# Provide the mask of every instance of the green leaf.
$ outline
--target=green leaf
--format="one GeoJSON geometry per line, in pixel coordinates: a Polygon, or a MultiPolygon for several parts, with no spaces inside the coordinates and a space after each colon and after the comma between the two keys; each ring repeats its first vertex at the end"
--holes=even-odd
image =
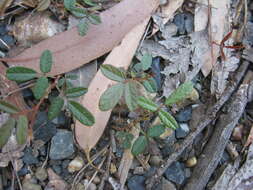
{"type": "Polygon", "coordinates": [[[12,67],[7,69],[6,74],[6,75],[8,79],[13,81],[22,82],[30,80],[36,77],[37,75],[36,71],[35,71],[32,69],[24,67],[16,66],[18,67],[12,67]]]}
{"type": "Polygon", "coordinates": [[[165,132],[165,128],[164,125],[156,125],[154,126],[153,126],[149,128],[148,127],[147,134],[150,138],[151,137],[158,137],[165,132]]]}
{"type": "Polygon", "coordinates": [[[193,87],[193,83],[191,81],[187,81],[189,82],[186,82],[179,86],[166,100],[165,104],[167,105],[171,105],[179,102],[183,100],[189,96],[193,90],[194,89],[193,87]]]}
{"type": "Polygon", "coordinates": [[[6,144],[8,140],[11,135],[12,130],[15,126],[15,120],[12,118],[10,118],[7,122],[0,127],[0,148],[1,148],[6,144]]]}
{"type": "Polygon", "coordinates": [[[77,80],[78,78],[77,74],[76,74],[69,73],[65,74],[65,77],[68,79],[73,80],[77,80]]]}
{"type": "Polygon", "coordinates": [[[154,78],[152,78],[154,77],[150,78],[146,80],[142,83],[145,88],[148,92],[153,93],[157,92],[158,89],[157,84],[154,78]]]}
{"type": "Polygon", "coordinates": [[[36,81],[35,85],[32,89],[34,96],[37,100],[38,100],[44,96],[48,87],[49,87],[49,82],[47,78],[48,77],[42,77],[40,78],[36,81]]]}
{"type": "Polygon", "coordinates": [[[64,7],[68,10],[70,11],[71,10],[75,7],[76,1],[77,0],[64,0],[64,7]]]}
{"type": "Polygon", "coordinates": [[[122,70],[115,67],[111,65],[107,64],[108,65],[101,65],[101,71],[103,74],[105,76],[110,79],[114,81],[122,82],[125,81],[126,77],[125,71],[124,73],[122,70]]]}
{"type": "Polygon", "coordinates": [[[89,20],[92,24],[97,25],[101,23],[101,19],[99,15],[93,14],[91,16],[90,14],[88,18],[89,20]]]}
{"type": "Polygon", "coordinates": [[[17,131],[16,136],[18,144],[20,144],[20,145],[25,143],[27,139],[28,133],[28,121],[26,116],[20,115],[22,116],[19,116],[17,123],[17,131]]]}
{"type": "Polygon", "coordinates": [[[50,121],[51,120],[58,116],[58,115],[61,111],[64,105],[64,100],[62,98],[58,97],[57,97],[53,99],[49,107],[48,113],[48,117],[50,121]]]}
{"type": "Polygon", "coordinates": [[[52,0],[41,0],[37,6],[36,9],[38,11],[46,11],[44,10],[48,9],[49,5],[50,7],[51,1],[52,0]]]}
{"type": "Polygon", "coordinates": [[[93,116],[87,109],[77,102],[73,101],[68,101],[68,108],[71,112],[75,118],[83,124],[87,126],[92,126],[95,122],[95,120],[93,116]]]}
{"type": "Polygon", "coordinates": [[[18,108],[11,104],[5,101],[1,100],[0,101],[0,110],[1,110],[8,113],[13,114],[18,113],[20,110],[18,108]]]}
{"type": "Polygon", "coordinates": [[[130,111],[135,111],[133,110],[137,109],[138,105],[137,101],[138,97],[138,83],[135,82],[135,81],[131,81],[125,84],[125,91],[124,95],[125,97],[125,101],[130,111]]]}
{"type": "Polygon", "coordinates": [[[124,84],[120,83],[117,84],[112,86],[105,91],[101,96],[99,102],[99,107],[101,111],[106,111],[111,109],[114,108],[121,98],[123,94],[124,88],[124,84]]]}
{"type": "Polygon", "coordinates": [[[132,150],[132,154],[135,156],[136,156],[144,152],[148,144],[148,141],[146,137],[145,136],[141,136],[137,138],[133,144],[132,150]]]}
{"type": "Polygon", "coordinates": [[[80,36],[82,36],[86,35],[87,32],[89,28],[89,24],[86,19],[82,19],[79,23],[77,27],[78,27],[78,31],[80,36]]]}
{"type": "Polygon", "coordinates": [[[116,133],[116,137],[119,141],[120,142],[120,146],[125,149],[127,149],[131,148],[131,143],[134,137],[131,133],[120,131],[116,133]]]}
{"type": "Polygon", "coordinates": [[[70,98],[77,97],[84,95],[88,90],[87,88],[81,87],[75,87],[71,88],[68,88],[65,92],[66,97],[70,98]]]}
{"type": "Polygon", "coordinates": [[[83,0],[84,3],[90,6],[95,6],[98,5],[90,0],[83,0]]]}
{"type": "Polygon", "coordinates": [[[41,72],[46,73],[50,72],[51,70],[51,69],[53,62],[52,54],[50,50],[47,50],[43,51],[43,52],[40,58],[40,68],[41,72]]]}
{"type": "Polygon", "coordinates": [[[75,17],[82,18],[86,17],[88,14],[88,13],[84,8],[78,7],[74,7],[70,10],[71,12],[75,17]]]}
{"type": "Polygon", "coordinates": [[[174,129],[178,128],[178,125],[175,119],[172,115],[167,112],[163,110],[160,110],[158,113],[158,115],[163,124],[167,127],[174,129]]]}
{"type": "Polygon", "coordinates": [[[152,61],[152,56],[151,55],[146,53],[146,54],[143,55],[141,59],[141,62],[143,71],[147,70],[151,67],[152,61]]]}
{"type": "Polygon", "coordinates": [[[137,101],[138,105],[145,109],[153,112],[157,111],[158,107],[156,103],[151,100],[146,98],[142,96],[140,96],[137,101]]]}

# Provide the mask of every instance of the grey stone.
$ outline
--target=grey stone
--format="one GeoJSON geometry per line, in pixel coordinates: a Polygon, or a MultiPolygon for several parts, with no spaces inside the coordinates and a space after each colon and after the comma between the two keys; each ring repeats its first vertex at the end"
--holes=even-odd
{"type": "Polygon", "coordinates": [[[185,29],[188,34],[193,32],[194,28],[194,18],[192,14],[190,13],[185,13],[185,29]]]}
{"type": "Polygon", "coordinates": [[[176,188],[174,184],[164,178],[162,178],[162,180],[161,187],[162,185],[161,189],[164,190],[176,190],[176,188]]]}
{"type": "Polygon", "coordinates": [[[45,168],[40,168],[42,167],[38,168],[37,169],[35,175],[38,180],[42,181],[46,180],[48,176],[47,172],[45,168]]]}
{"type": "Polygon", "coordinates": [[[154,79],[155,79],[157,85],[157,89],[158,91],[160,90],[162,85],[160,84],[162,83],[161,80],[162,82],[161,77],[161,71],[160,62],[160,58],[156,57],[158,58],[154,58],[151,66],[151,70],[154,75],[154,79]]]}
{"type": "Polygon", "coordinates": [[[28,181],[24,182],[22,186],[23,188],[23,190],[42,190],[42,187],[40,185],[32,183],[28,181]]]}
{"type": "Polygon", "coordinates": [[[56,174],[60,175],[62,172],[62,170],[61,166],[57,165],[53,165],[52,168],[56,174]]]}
{"type": "Polygon", "coordinates": [[[8,47],[10,47],[14,45],[15,43],[15,39],[11,36],[6,34],[2,36],[0,36],[1,39],[0,44],[0,49],[4,51],[8,51],[9,50],[8,47]]]}
{"type": "Polygon", "coordinates": [[[175,162],[165,171],[165,175],[166,179],[167,179],[179,185],[185,184],[184,183],[186,179],[185,170],[184,165],[179,162],[175,162]]]}
{"type": "Polygon", "coordinates": [[[128,181],[127,185],[129,189],[130,190],[145,190],[145,177],[143,176],[135,175],[131,177],[128,181]]]}
{"type": "Polygon", "coordinates": [[[186,122],[190,121],[190,120],[192,116],[192,107],[190,106],[187,107],[179,111],[175,116],[176,120],[179,122],[186,122]]]}
{"type": "Polygon", "coordinates": [[[70,119],[66,117],[65,113],[64,112],[60,112],[58,116],[54,119],[53,118],[52,123],[56,124],[57,125],[64,126],[68,126],[70,123],[70,119]]]}
{"type": "Polygon", "coordinates": [[[75,152],[74,148],[73,139],[73,135],[70,131],[64,130],[58,130],[56,134],[52,139],[51,142],[51,146],[49,155],[50,159],[55,160],[65,159],[69,157],[75,152]]]}
{"type": "Polygon", "coordinates": [[[180,125],[179,123],[179,128],[176,129],[176,138],[184,138],[188,135],[190,131],[189,127],[187,123],[181,123],[180,125]]]}
{"type": "Polygon", "coordinates": [[[47,142],[56,134],[57,128],[56,130],[56,125],[52,123],[52,122],[48,120],[47,113],[45,112],[39,112],[37,115],[35,123],[33,128],[34,134],[34,139],[37,140],[41,140],[45,142],[47,142]]]}
{"type": "Polygon", "coordinates": [[[23,162],[28,165],[33,164],[38,164],[39,162],[37,158],[33,155],[33,151],[31,147],[27,147],[24,152],[24,156],[22,158],[23,162]]]}

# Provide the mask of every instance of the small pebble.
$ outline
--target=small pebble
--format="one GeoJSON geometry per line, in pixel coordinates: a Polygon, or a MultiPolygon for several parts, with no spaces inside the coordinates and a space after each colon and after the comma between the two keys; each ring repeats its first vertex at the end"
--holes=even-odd
{"type": "Polygon", "coordinates": [[[160,156],[154,155],[153,156],[152,155],[149,161],[149,163],[153,166],[158,166],[156,167],[160,166],[161,161],[162,163],[162,158],[158,157],[160,156]]]}
{"type": "Polygon", "coordinates": [[[97,185],[98,184],[99,184],[101,180],[100,179],[98,176],[95,176],[92,182],[97,185]]]}
{"type": "Polygon", "coordinates": [[[188,135],[190,131],[189,127],[187,123],[181,123],[180,125],[179,123],[179,128],[176,129],[176,138],[184,138],[188,135]]]}
{"type": "Polygon", "coordinates": [[[144,173],[144,168],[142,167],[136,167],[133,172],[133,174],[139,175],[143,175],[144,173]]]}
{"type": "Polygon", "coordinates": [[[33,155],[33,151],[31,147],[27,147],[24,152],[24,155],[22,159],[24,163],[28,165],[33,164],[38,164],[39,162],[39,160],[33,155]]]}
{"type": "Polygon", "coordinates": [[[135,175],[131,177],[128,180],[127,187],[128,185],[129,190],[145,190],[145,177],[143,176],[135,175]]]}
{"type": "Polygon", "coordinates": [[[186,166],[189,167],[194,167],[197,163],[197,158],[196,157],[193,157],[189,158],[186,162],[186,166]]]}
{"type": "Polygon", "coordinates": [[[86,187],[85,190],[96,190],[97,188],[95,184],[94,183],[90,183],[87,189],[87,186],[89,182],[86,178],[84,181],[84,186],[86,187]]]}
{"type": "Polygon", "coordinates": [[[181,185],[185,182],[186,178],[185,173],[185,169],[183,165],[179,162],[174,162],[165,172],[165,177],[169,180],[179,185],[181,185]]]}
{"type": "Polygon", "coordinates": [[[53,165],[52,167],[55,173],[59,175],[62,173],[62,168],[58,165],[53,165]]]}
{"type": "Polygon", "coordinates": [[[175,119],[179,122],[187,122],[191,119],[192,115],[192,108],[191,106],[187,106],[187,107],[181,110],[175,115],[175,119]]]}
{"type": "Polygon", "coordinates": [[[22,186],[23,190],[42,190],[42,187],[40,185],[32,183],[29,181],[25,181],[22,186]]]}
{"type": "Polygon", "coordinates": [[[78,171],[83,167],[84,163],[83,159],[79,156],[78,155],[75,159],[70,162],[68,166],[68,170],[70,173],[74,173],[74,172],[78,171]]]}
{"type": "Polygon", "coordinates": [[[111,163],[110,168],[110,172],[111,174],[115,174],[117,172],[117,168],[116,168],[115,164],[111,163]]]}
{"type": "Polygon", "coordinates": [[[38,180],[42,181],[46,180],[48,176],[47,171],[45,168],[37,168],[35,175],[38,180]]]}
{"type": "Polygon", "coordinates": [[[162,180],[162,188],[160,189],[165,190],[176,190],[176,188],[174,184],[167,180],[165,180],[167,179],[163,177],[162,180]]]}
{"type": "Polygon", "coordinates": [[[243,131],[243,125],[239,125],[235,127],[232,134],[232,140],[240,141],[242,139],[243,133],[242,135],[243,131]]]}

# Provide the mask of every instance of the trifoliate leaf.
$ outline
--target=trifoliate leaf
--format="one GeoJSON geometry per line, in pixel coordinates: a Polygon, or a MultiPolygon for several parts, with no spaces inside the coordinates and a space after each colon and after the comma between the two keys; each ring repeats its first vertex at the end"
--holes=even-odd
{"type": "Polygon", "coordinates": [[[183,100],[189,96],[193,90],[194,89],[193,87],[193,83],[191,81],[187,81],[189,82],[186,82],[181,85],[173,92],[172,93],[166,100],[165,103],[167,105],[171,105],[179,102],[183,100]]]}
{"type": "Polygon", "coordinates": [[[153,93],[157,92],[158,89],[157,84],[154,78],[153,77],[148,79],[144,81],[142,82],[144,83],[142,83],[145,88],[148,92],[153,93]]]}
{"type": "Polygon", "coordinates": [[[137,138],[133,144],[132,150],[131,150],[133,155],[136,156],[144,152],[148,144],[148,140],[145,136],[141,136],[137,138]]]}
{"type": "Polygon", "coordinates": [[[89,28],[89,24],[86,19],[82,19],[77,26],[78,28],[79,35],[82,36],[86,35],[87,32],[89,28]]]}
{"type": "Polygon", "coordinates": [[[52,54],[50,50],[47,50],[43,51],[43,52],[40,58],[40,68],[41,72],[46,73],[50,72],[51,70],[51,69],[53,62],[52,54]]]}
{"type": "Polygon", "coordinates": [[[91,16],[90,14],[88,18],[89,20],[92,24],[97,25],[101,23],[101,19],[99,15],[92,14],[91,16]]]}
{"type": "Polygon", "coordinates": [[[28,120],[26,116],[20,115],[22,116],[19,116],[17,123],[17,131],[16,136],[18,144],[20,144],[20,145],[25,143],[27,139],[28,133],[28,120]]]}
{"type": "Polygon", "coordinates": [[[123,94],[124,89],[124,85],[123,83],[119,83],[117,84],[112,86],[107,89],[101,96],[99,102],[99,107],[101,111],[106,111],[111,109],[114,108],[121,98],[123,94]]]}
{"type": "Polygon", "coordinates": [[[49,82],[47,78],[48,77],[43,77],[39,78],[36,82],[35,85],[32,89],[34,96],[37,100],[41,98],[45,95],[46,91],[49,86],[49,82]]]}
{"type": "Polygon", "coordinates": [[[18,113],[20,110],[15,106],[5,101],[1,100],[0,101],[0,110],[1,110],[8,113],[13,114],[18,113]]]}
{"type": "Polygon", "coordinates": [[[149,99],[142,96],[140,97],[139,97],[137,101],[138,105],[145,109],[153,112],[157,111],[158,107],[156,103],[149,99]]]}
{"type": "Polygon", "coordinates": [[[130,111],[134,111],[138,106],[137,100],[138,98],[138,83],[135,82],[135,81],[131,81],[125,84],[125,90],[124,94],[125,98],[125,101],[130,111]]]}
{"type": "Polygon", "coordinates": [[[71,88],[68,88],[65,92],[66,97],[70,98],[77,97],[84,95],[88,90],[87,88],[81,87],[75,87],[71,88]]]}
{"type": "Polygon", "coordinates": [[[153,126],[149,128],[148,127],[147,134],[150,138],[151,137],[158,137],[165,132],[165,126],[163,125],[156,125],[154,126],[153,126]]]}
{"type": "Polygon", "coordinates": [[[90,113],[87,109],[77,102],[73,101],[68,101],[68,108],[75,118],[83,124],[87,126],[92,126],[95,122],[94,116],[90,113]]]}
{"type": "Polygon", "coordinates": [[[141,62],[143,71],[147,70],[151,67],[152,61],[152,56],[149,54],[147,53],[143,55],[141,59],[141,62]]]}
{"type": "Polygon", "coordinates": [[[58,116],[62,109],[64,105],[64,101],[61,97],[57,97],[53,99],[49,107],[48,113],[48,117],[50,121],[51,120],[58,116]]]}
{"type": "Polygon", "coordinates": [[[125,71],[124,73],[122,70],[115,67],[111,65],[107,64],[108,65],[101,65],[101,71],[103,74],[103,75],[112,80],[116,81],[121,82],[125,81],[126,77],[125,71]]]}
{"type": "Polygon", "coordinates": [[[167,127],[174,129],[178,128],[178,125],[175,119],[172,115],[167,112],[163,110],[160,110],[158,113],[158,115],[163,124],[167,127]]]}
{"type": "Polygon", "coordinates": [[[35,71],[32,69],[18,66],[16,67],[12,67],[7,69],[6,74],[6,75],[8,79],[13,81],[22,82],[30,80],[35,78],[37,75],[36,71],[35,71]]]}
{"type": "Polygon", "coordinates": [[[1,148],[6,144],[8,140],[11,135],[12,130],[15,126],[15,119],[11,118],[8,121],[2,125],[0,129],[0,148],[1,148]]]}

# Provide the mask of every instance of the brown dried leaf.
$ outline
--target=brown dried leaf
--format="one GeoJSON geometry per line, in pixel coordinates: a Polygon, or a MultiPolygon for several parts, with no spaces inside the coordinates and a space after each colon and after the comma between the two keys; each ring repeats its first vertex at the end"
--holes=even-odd
{"type": "Polygon", "coordinates": [[[13,1],[14,0],[1,0],[0,3],[0,16],[3,16],[5,12],[6,9],[10,6],[13,1]]]}
{"type": "MultiPolygon", "coordinates": [[[[88,127],[83,125],[77,121],[76,123],[75,130],[76,139],[80,146],[87,152],[96,145],[97,142],[103,133],[103,132],[111,113],[111,110],[106,112],[100,111],[98,106],[100,97],[107,88],[115,83],[103,75],[100,70],[99,70],[92,81],[90,85],[88,93],[85,96],[81,103],[92,113],[95,118],[95,123],[92,127],[88,127]]],[[[116,67],[120,67],[127,68],[131,62],[137,48],[146,26],[148,19],[145,20],[145,21],[133,28],[133,30],[126,35],[119,46],[115,47],[112,51],[108,56],[104,62],[104,64],[110,64],[116,67]]]]}
{"type": "Polygon", "coordinates": [[[49,5],[50,7],[51,1],[52,0],[40,0],[40,1],[37,7],[35,8],[39,11],[43,11],[47,9],[48,9],[49,5]]]}
{"type": "Polygon", "coordinates": [[[10,64],[23,66],[32,68],[39,71],[39,58],[41,54],[46,48],[53,51],[54,63],[51,74],[55,75],[67,72],[73,70],[90,61],[110,51],[114,47],[119,44],[122,39],[133,27],[137,25],[151,14],[159,5],[159,0],[125,0],[100,14],[102,23],[98,25],[92,25],[84,38],[78,34],[76,26],[73,28],[65,32],[61,33],[38,44],[26,50],[22,53],[14,58],[6,61],[10,64]]]}

